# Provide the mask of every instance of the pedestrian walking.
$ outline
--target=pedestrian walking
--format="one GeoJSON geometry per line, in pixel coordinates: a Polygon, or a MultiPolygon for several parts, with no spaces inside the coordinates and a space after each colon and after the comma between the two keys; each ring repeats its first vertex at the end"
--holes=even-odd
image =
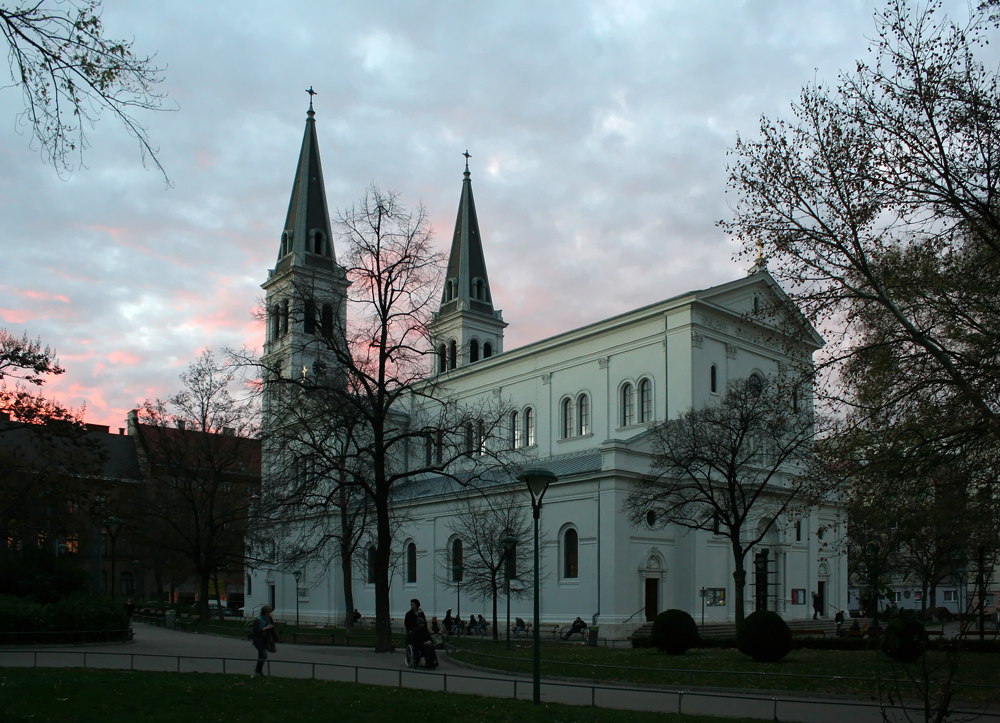
{"type": "Polygon", "coordinates": [[[264,664],[268,657],[268,652],[276,652],[276,646],[274,640],[274,622],[270,615],[272,609],[265,604],[261,609],[259,614],[254,621],[252,631],[252,643],[258,652],[258,657],[255,670],[255,675],[263,675],[264,664]]]}

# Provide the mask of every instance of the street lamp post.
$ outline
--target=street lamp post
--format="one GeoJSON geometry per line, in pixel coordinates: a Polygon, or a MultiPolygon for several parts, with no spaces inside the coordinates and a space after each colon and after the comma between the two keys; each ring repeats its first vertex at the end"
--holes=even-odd
{"type": "Polygon", "coordinates": [[[116,517],[109,517],[102,522],[111,539],[111,578],[109,586],[111,591],[111,595],[112,601],[115,597],[115,551],[117,535],[122,525],[122,521],[116,517]]]}
{"type": "Polygon", "coordinates": [[[462,621],[460,605],[460,592],[463,570],[464,570],[463,565],[453,565],[453,578],[457,584],[457,602],[456,606],[457,628],[457,636],[460,637],[463,625],[462,621]]]}
{"type": "Polygon", "coordinates": [[[302,570],[297,570],[292,573],[296,583],[295,588],[296,614],[296,630],[299,626],[299,582],[301,578],[302,574],[302,570]]]}
{"type": "Polygon", "coordinates": [[[701,617],[702,629],[704,632],[705,618],[706,592],[706,588],[702,587],[700,591],[701,601],[701,617]]]}
{"type": "Polygon", "coordinates": [[[504,548],[504,553],[503,557],[506,599],[506,649],[510,650],[510,590],[511,572],[513,564],[512,559],[514,552],[514,548],[518,539],[509,532],[500,540],[504,548]]]}
{"type": "Polygon", "coordinates": [[[541,665],[540,646],[540,604],[539,581],[539,523],[541,502],[548,485],[558,480],[556,475],[547,469],[541,468],[525,469],[517,478],[526,484],[531,495],[534,527],[534,610],[533,633],[533,701],[535,705],[540,705],[540,669],[541,665]]]}

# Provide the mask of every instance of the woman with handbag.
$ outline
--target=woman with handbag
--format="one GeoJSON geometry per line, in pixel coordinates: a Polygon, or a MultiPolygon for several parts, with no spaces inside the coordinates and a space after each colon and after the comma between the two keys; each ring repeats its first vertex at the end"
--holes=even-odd
{"type": "Polygon", "coordinates": [[[270,616],[271,608],[266,605],[261,608],[260,613],[254,620],[252,631],[252,643],[259,653],[254,675],[263,675],[263,667],[269,652],[276,652],[276,647],[274,641],[276,637],[273,619],[270,616]]]}

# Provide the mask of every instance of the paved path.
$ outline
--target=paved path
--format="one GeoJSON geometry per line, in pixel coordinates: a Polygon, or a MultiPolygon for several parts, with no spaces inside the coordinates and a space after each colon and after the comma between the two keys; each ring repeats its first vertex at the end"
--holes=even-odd
{"type": "MultiPolygon", "coordinates": [[[[789,694],[631,686],[602,685],[586,681],[543,679],[541,693],[543,702],[731,717],[745,717],[806,723],[840,723],[848,717],[852,723],[880,723],[883,712],[873,703],[846,699],[821,699],[789,694]]],[[[81,667],[251,674],[257,653],[247,640],[183,632],[135,623],[135,640],[126,644],[72,646],[26,646],[14,650],[0,649],[0,666],[81,667]]],[[[471,670],[442,658],[440,668],[434,671],[411,670],[404,667],[402,653],[378,654],[368,649],[281,643],[270,659],[269,674],[278,677],[312,678],[522,699],[532,698],[531,678],[471,670]]],[[[887,710],[889,721],[906,721],[903,711],[887,710]]],[[[1000,723],[1000,711],[979,718],[986,723],[1000,723]]],[[[971,720],[972,716],[955,716],[952,721],[971,720]]]]}

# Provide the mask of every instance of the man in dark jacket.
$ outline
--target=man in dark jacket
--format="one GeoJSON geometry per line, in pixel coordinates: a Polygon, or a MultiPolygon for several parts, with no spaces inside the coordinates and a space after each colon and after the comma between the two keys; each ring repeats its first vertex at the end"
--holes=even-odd
{"type": "Polygon", "coordinates": [[[255,670],[255,675],[263,675],[263,667],[268,655],[268,647],[273,638],[274,624],[273,620],[270,616],[271,610],[270,606],[264,605],[261,609],[259,614],[254,620],[252,628],[252,643],[258,652],[258,658],[255,670]]]}
{"type": "Polygon", "coordinates": [[[410,602],[410,609],[404,617],[404,625],[407,636],[407,642],[413,646],[415,653],[418,657],[418,663],[421,656],[425,659],[425,667],[434,668],[438,665],[432,641],[428,629],[425,615],[420,608],[420,601],[413,598],[410,602]]]}

